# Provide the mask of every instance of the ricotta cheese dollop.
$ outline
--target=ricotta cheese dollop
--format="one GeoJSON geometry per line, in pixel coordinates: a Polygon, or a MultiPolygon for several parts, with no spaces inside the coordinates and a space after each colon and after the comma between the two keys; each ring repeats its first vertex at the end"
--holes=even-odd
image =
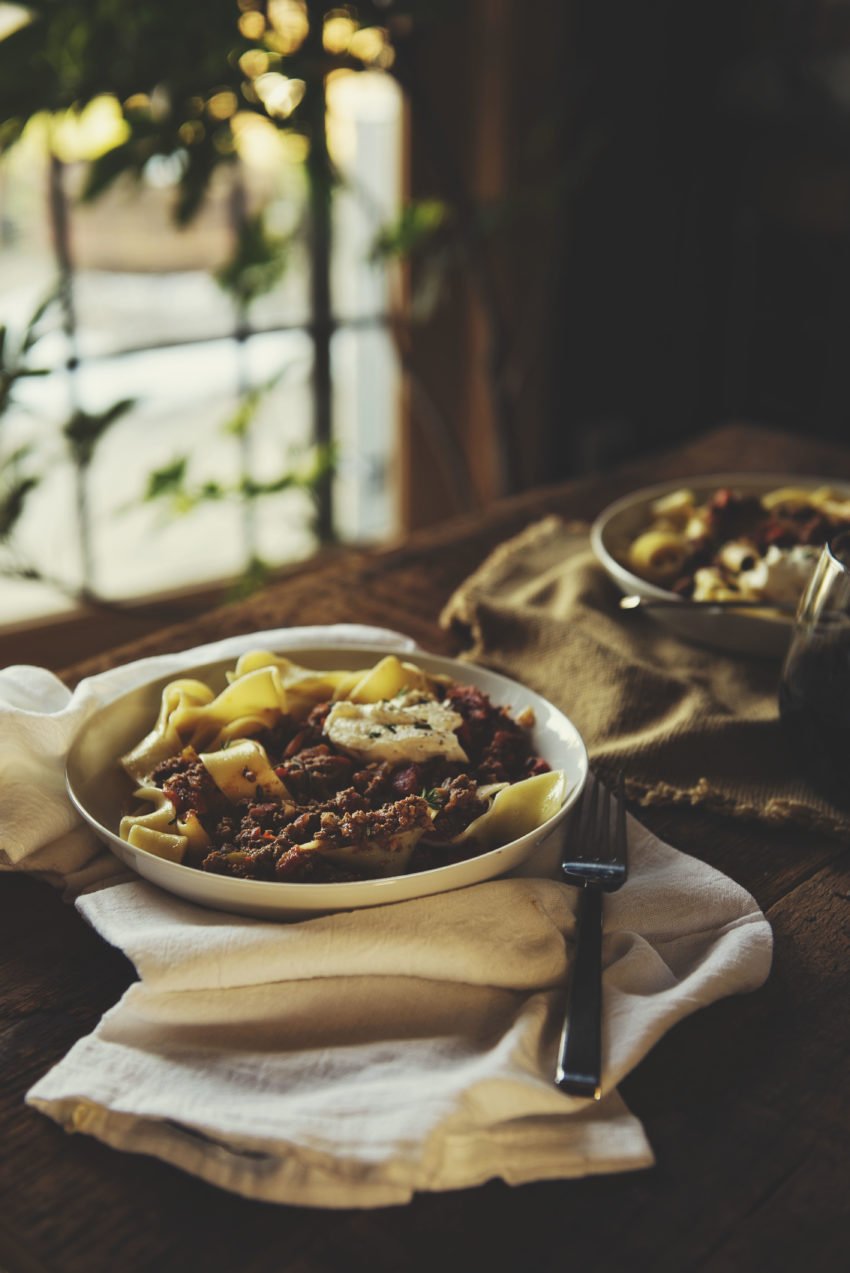
{"type": "Polygon", "coordinates": [[[797,545],[785,550],[771,544],[762,559],[750,571],[742,571],[739,577],[740,586],[757,597],[776,602],[793,604],[798,602],[813,572],[821,551],[819,547],[806,545],[797,545]]]}
{"type": "Polygon", "coordinates": [[[342,750],[368,761],[418,762],[439,756],[451,761],[466,762],[468,758],[454,732],[464,722],[461,715],[434,699],[414,695],[368,704],[362,704],[345,701],[335,703],[325,721],[324,732],[333,744],[342,750]]]}

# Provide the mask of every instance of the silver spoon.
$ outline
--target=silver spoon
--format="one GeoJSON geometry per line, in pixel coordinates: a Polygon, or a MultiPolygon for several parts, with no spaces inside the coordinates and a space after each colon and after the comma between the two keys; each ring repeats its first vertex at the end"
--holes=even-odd
{"type": "Polygon", "coordinates": [[[622,610],[630,611],[656,608],[683,609],[690,611],[721,612],[727,611],[750,610],[769,611],[792,615],[796,614],[798,604],[763,600],[736,600],[696,601],[684,598],[668,599],[648,598],[633,593],[620,598],[619,605],[622,610]]]}

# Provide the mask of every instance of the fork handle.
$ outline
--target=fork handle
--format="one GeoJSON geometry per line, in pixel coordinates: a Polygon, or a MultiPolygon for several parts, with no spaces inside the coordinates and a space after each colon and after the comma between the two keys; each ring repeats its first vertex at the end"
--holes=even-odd
{"type": "Polygon", "coordinates": [[[556,1086],[565,1093],[596,1099],[600,1099],[601,1063],[601,975],[602,891],[598,886],[584,885],[579,895],[579,908],[575,954],[565,1019],[560,1041],[555,1081],[556,1086]]]}

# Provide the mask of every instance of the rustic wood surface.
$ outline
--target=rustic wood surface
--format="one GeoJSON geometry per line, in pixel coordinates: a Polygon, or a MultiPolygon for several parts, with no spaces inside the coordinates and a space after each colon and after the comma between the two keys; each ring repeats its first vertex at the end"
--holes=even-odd
{"type": "MultiPolygon", "coordinates": [[[[113,1268],[255,1273],[331,1273],[368,1268],[377,1273],[457,1268],[561,1273],[564,1268],[655,1273],[831,1272],[846,1267],[850,1233],[850,1086],[847,1081],[850,876],[847,845],[786,829],[769,831],[692,810],[653,809],[640,815],[659,835],[727,872],[755,895],[772,923],[776,939],[775,968],[762,991],[716,1004],[675,1027],[621,1086],[624,1097],[646,1127],[658,1164],[646,1172],[510,1188],[497,1181],[469,1191],[417,1196],[409,1206],[371,1211],[318,1211],[250,1202],[222,1192],[151,1158],[119,1154],[87,1136],[70,1136],[23,1104],[26,1089],[88,1032],[134,978],[130,963],[106,944],[47,886],[12,874],[0,877],[0,1131],[0,1272],[96,1273],[113,1268]]],[[[481,516],[426,531],[393,550],[348,554],[315,570],[305,569],[249,600],[221,608],[64,670],[66,682],[139,655],[188,646],[229,634],[291,623],[364,621],[402,629],[431,649],[451,653],[451,640],[435,623],[443,602],[493,545],[545,512],[588,518],[615,496],[649,480],[732,469],[808,472],[850,477],[850,448],[835,448],[751,427],[728,426],[684,448],[597,478],[520,497],[481,516]]]]}

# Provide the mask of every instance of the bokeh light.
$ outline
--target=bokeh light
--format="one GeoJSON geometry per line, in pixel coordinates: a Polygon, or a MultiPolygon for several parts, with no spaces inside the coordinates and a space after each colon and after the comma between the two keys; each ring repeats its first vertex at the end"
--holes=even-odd
{"type": "Polygon", "coordinates": [[[254,9],[241,14],[237,24],[240,32],[247,40],[258,40],[262,38],[266,28],[265,17],[254,9]]]}
{"type": "Polygon", "coordinates": [[[237,154],[251,168],[274,173],[283,156],[281,141],[283,136],[276,127],[265,117],[249,111],[240,111],[230,120],[237,154]]]}
{"type": "Polygon", "coordinates": [[[275,51],[285,55],[295,52],[302,44],[309,30],[309,23],[305,6],[297,0],[270,0],[268,7],[268,19],[271,29],[267,36],[267,42],[275,51]]]}
{"type": "Polygon", "coordinates": [[[252,49],[245,52],[239,59],[239,67],[246,76],[253,79],[265,73],[269,68],[269,54],[259,49],[252,49]]]}
{"type": "Polygon", "coordinates": [[[352,55],[367,64],[385,67],[391,65],[394,58],[394,52],[388,42],[387,32],[381,28],[369,27],[356,31],[350,40],[349,51],[352,55]]]}
{"type": "Polygon", "coordinates": [[[34,15],[24,6],[6,3],[0,3],[0,40],[3,40],[30,22],[34,15]]]}
{"type": "Polygon", "coordinates": [[[231,118],[235,113],[238,107],[238,100],[235,94],[230,90],[223,90],[212,95],[206,104],[206,111],[213,120],[225,120],[231,118]]]}
{"type": "Polygon", "coordinates": [[[332,54],[339,55],[346,52],[349,48],[352,39],[358,28],[358,24],[348,10],[331,10],[325,18],[322,36],[324,48],[332,54]]]}
{"type": "Polygon", "coordinates": [[[306,86],[303,80],[288,77],[278,72],[269,72],[258,77],[254,82],[254,87],[268,114],[274,118],[286,118],[292,113],[304,97],[306,86]]]}
{"type": "Polygon", "coordinates": [[[51,134],[53,152],[64,162],[69,163],[94,160],[124,141],[130,136],[129,127],[125,121],[120,103],[113,95],[103,95],[93,99],[81,110],[70,110],[53,115],[51,134]]]}

